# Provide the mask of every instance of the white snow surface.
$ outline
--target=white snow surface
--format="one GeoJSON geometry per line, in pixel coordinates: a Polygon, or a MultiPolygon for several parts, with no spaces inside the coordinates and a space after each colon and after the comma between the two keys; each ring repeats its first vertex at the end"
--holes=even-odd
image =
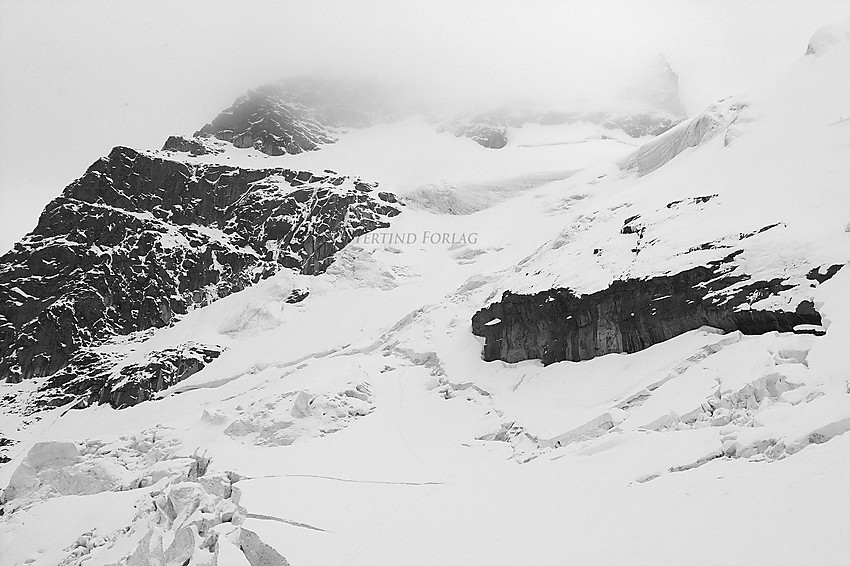
{"type": "Polygon", "coordinates": [[[413,121],[352,131],[318,152],[273,158],[245,149],[202,158],[247,166],[329,169],[380,181],[382,187],[412,201],[386,231],[417,236],[414,243],[356,243],[343,250],[327,273],[314,278],[285,272],[193,312],[140,343],[108,346],[128,352],[123,364],[189,340],[227,347],[218,359],[152,401],[119,411],[103,406],[78,410],[56,409],[36,421],[13,414],[1,415],[3,430],[14,430],[14,459],[0,469],[8,511],[0,520],[0,565],[177,563],[185,555],[194,564],[263,564],[241,550],[265,543],[294,566],[417,564],[726,564],[846,564],[850,548],[850,406],[850,269],[817,287],[805,283],[811,265],[850,263],[850,42],[834,33],[817,42],[817,57],[803,57],[759,87],[720,104],[741,106],[739,113],[644,176],[619,167],[637,148],[622,140],[597,138],[581,128],[523,128],[504,151],[491,151],[413,121]],[[555,364],[483,362],[480,340],[470,333],[470,317],[508,289],[525,293],[566,286],[582,294],[604,289],[613,279],[671,273],[720,258],[740,247],[740,265],[763,278],[781,277],[803,285],[755,306],[784,306],[811,299],[824,318],[825,336],[772,333],[756,337],[701,328],[637,353],[555,364]],[[421,205],[429,186],[455,193],[464,213],[421,205]],[[200,453],[212,459],[206,475],[194,482],[186,474],[200,453]],[[215,553],[207,549],[198,533],[203,520],[218,538],[215,553]],[[430,243],[424,232],[466,236],[463,243],[430,243]],[[619,233],[625,219],[636,216],[645,235],[619,233]],[[300,304],[283,302],[294,288],[310,291],[300,304]],[[147,555],[156,544],[172,553],[147,555]]]}

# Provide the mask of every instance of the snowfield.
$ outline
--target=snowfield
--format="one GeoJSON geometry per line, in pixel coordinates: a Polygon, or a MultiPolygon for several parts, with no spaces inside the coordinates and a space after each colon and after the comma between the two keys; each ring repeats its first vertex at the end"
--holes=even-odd
{"type": "MultiPolygon", "coordinates": [[[[62,406],[34,417],[12,412],[0,416],[0,429],[17,442],[0,472],[5,514],[0,519],[0,565],[334,565],[431,564],[846,565],[850,551],[850,294],[850,38],[840,27],[817,33],[807,54],[758,87],[716,105],[657,138],[636,140],[585,124],[517,129],[506,149],[493,151],[411,120],[342,133],[338,142],[315,152],[275,157],[239,148],[191,159],[251,167],[284,167],[356,174],[399,196],[405,209],[383,233],[464,235],[464,243],[355,241],[339,253],[326,274],[304,277],[288,270],[190,313],[171,326],[101,348],[123,354],[124,366],[189,342],[223,347],[220,357],[152,400],[119,411],[104,405],[75,410],[62,406]],[[766,299],[754,297],[749,308],[789,307],[810,300],[824,320],[812,333],[725,334],[706,326],[632,354],[610,354],[582,362],[482,361],[483,339],[471,334],[471,316],[509,291],[527,294],[563,286],[583,294],[602,290],[616,279],[660,276],[721,259],[737,249],[739,266],[767,280],[782,277],[790,288],[766,299]],[[813,266],[846,265],[818,286],[808,276],[813,266]],[[302,302],[286,302],[295,289],[309,293],[302,302]]],[[[26,395],[25,386],[3,383],[0,395],[26,395]]]]}

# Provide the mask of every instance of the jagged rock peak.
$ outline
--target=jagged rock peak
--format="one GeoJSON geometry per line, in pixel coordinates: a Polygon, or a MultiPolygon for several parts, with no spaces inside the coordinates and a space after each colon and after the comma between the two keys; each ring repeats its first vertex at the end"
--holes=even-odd
{"type": "MultiPolygon", "coordinates": [[[[233,144],[237,148],[254,148],[268,155],[296,154],[317,149],[320,145],[335,142],[334,127],[326,116],[314,109],[294,101],[280,87],[269,85],[254,90],[236,100],[234,104],[222,112],[211,122],[195,133],[195,137],[211,136],[233,144]]],[[[173,149],[166,144],[165,149],[173,149]]]]}
{"type": "Polygon", "coordinates": [[[254,148],[266,154],[274,156],[318,150],[322,145],[336,142],[341,128],[366,127],[379,119],[399,111],[392,89],[363,81],[322,79],[310,77],[295,77],[261,86],[240,97],[229,107],[195,133],[192,140],[173,135],[165,142],[164,150],[188,152],[195,155],[220,152],[220,147],[209,138],[229,143],[238,148],[254,148]]]}

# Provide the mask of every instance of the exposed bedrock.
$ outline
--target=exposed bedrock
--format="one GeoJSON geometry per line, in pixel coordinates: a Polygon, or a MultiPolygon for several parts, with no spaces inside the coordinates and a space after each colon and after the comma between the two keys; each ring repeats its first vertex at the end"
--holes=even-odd
{"type": "Polygon", "coordinates": [[[507,144],[507,135],[506,128],[502,127],[483,124],[462,124],[454,128],[453,132],[456,137],[466,137],[471,139],[483,147],[490,149],[503,149],[507,144]]]}
{"type": "Polygon", "coordinates": [[[819,325],[822,319],[810,301],[801,301],[793,311],[740,308],[791,287],[781,280],[757,281],[736,288],[735,292],[718,292],[746,278],[719,273],[718,264],[690,269],[674,275],[614,281],[607,289],[579,297],[568,289],[559,288],[528,295],[504,292],[501,300],[477,312],[472,319],[473,334],[486,338],[482,357],[486,361],[502,360],[510,363],[539,358],[545,365],[561,361],[579,361],[610,353],[633,353],[702,326],[711,326],[727,332],[739,330],[745,334],[760,334],[772,331],[789,332],[801,324],[819,325]]]}
{"type": "Polygon", "coordinates": [[[197,156],[210,154],[221,153],[222,149],[214,148],[207,138],[200,137],[196,138],[188,138],[181,136],[173,135],[168,138],[163,146],[162,151],[182,152],[197,156]]]}
{"type": "Polygon", "coordinates": [[[96,404],[108,404],[117,409],[129,407],[154,398],[155,394],[168,388],[192,376],[218,357],[225,349],[220,346],[187,342],[175,347],[150,352],[142,359],[133,363],[122,363],[122,356],[84,349],[76,353],[64,368],[50,377],[31,399],[30,409],[34,412],[42,409],[65,405],[76,401],[75,408],[82,408],[96,404]]]}
{"type": "Polygon", "coordinates": [[[324,114],[293,101],[282,88],[272,85],[267,85],[257,89],[238,99],[232,106],[221,113],[211,122],[195,133],[196,137],[211,136],[230,143],[237,148],[254,148],[266,154],[274,156],[299,153],[316,150],[322,145],[336,142],[335,138],[324,114]]]}
{"type": "Polygon", "coordinates": [[[359,235],[389,226],[387,219],[399,212],[386,192],[379,196],[376,186],[343,176],[279,169],[249,170],[229,166],[182,163],[118,146],[46,206],[35,229],[0,259],[0,378],[12,381],[55,374],[82,347],[92,345],[108,337],[171,324],[175,317],[246,287],[287,267],[308,275],[322,273],[332,263],[334,254],[359,235]]]}

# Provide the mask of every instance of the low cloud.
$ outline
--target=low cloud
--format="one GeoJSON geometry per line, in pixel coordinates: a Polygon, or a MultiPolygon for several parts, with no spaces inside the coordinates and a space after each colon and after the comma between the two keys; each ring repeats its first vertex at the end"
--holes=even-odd
{"type": "Polygon", "coordinates": [[[845,1],[730,2],[726,1],[489,1],[328,1],[270,2],[33,2],[0,4],[0,168],[0,251],[33,227],[43,205],[115,144],[159,148],[169,133],[192,133],[249,88],[284,77],[304,74],[381,81],[416,93],[437,105],[486,105],[516,102],[561,106],[567,101],[597,102],[634,83],[648,61],[662,53],[679,76],[685,109],[692,114],[719,97],[734,93],[759,75],[803,52],[811,31],[847,11],[845,1]]]}

